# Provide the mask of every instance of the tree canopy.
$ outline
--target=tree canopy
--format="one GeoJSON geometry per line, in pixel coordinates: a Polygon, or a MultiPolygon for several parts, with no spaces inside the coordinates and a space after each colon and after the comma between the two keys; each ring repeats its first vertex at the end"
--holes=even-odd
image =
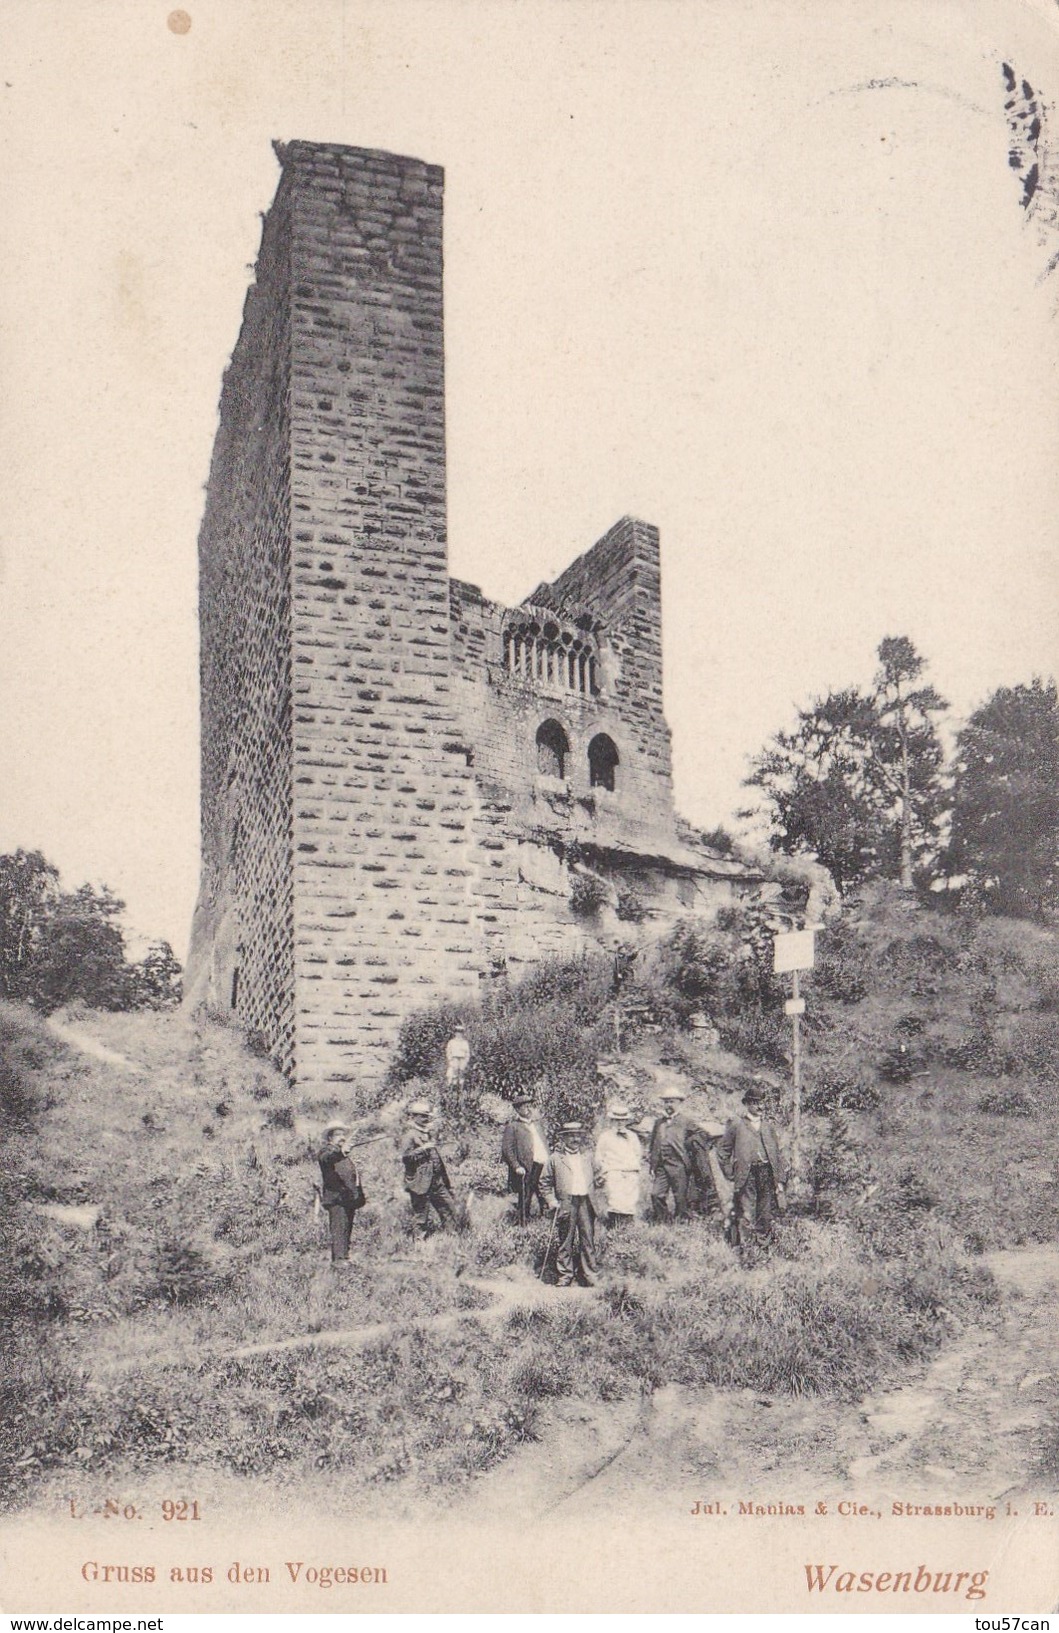
{"type": "Polygon", "coordinates": [[[939,823],[946,805],[942,748],[934,720],[948,704],[922,677],[927,664],[906,636],[884,638],[877,651],[878,667],[871,691],[850,687],[829,693],[798,712],[794,730],[776,734],[752,763],[747,785],[760,789],[772,848],[790,854],[815,854],[842,888],[870,877],[897,878],[907,886],[932,863],[940,844],[939,823]]]}
{"type": "Polygon", "coordinates": [[[969,719],[957,738],[951,836],[946,860],[951,874],[964,879],[970,889],[990,910],[1014,916],[1040,917],[1059,908],[1059,699],[1055,683],[1034,678],[1031,683],[999,688],[969,719]]]}
{"type": "Polygon", "coordinates": [[[106,886],[83,885],[72,892],[62,891],[58,869],[38,851],[18,850],[0,857],[0,998],[29,1003],[47,1014],[76,999],[96,1008],[119,1010],[146,1007],[163,1007],[180,1000],[180,966],[167,942],[155,942],[141,961],[129,961],[121,918],[125,905],[106,886]]]}

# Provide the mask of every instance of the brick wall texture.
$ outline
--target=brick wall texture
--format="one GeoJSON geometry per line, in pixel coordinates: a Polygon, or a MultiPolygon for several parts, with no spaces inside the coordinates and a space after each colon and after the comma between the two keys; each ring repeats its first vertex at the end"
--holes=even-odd
{"type": "Polygon", "coordinates": [[[639,886],[662,910],[726,886],[678,835],[672,800],[669,733],[663,716],[658,530],[628,517],[519,609],[506,609],[448,577],[446,536],[441,171],[414,158],[298,141],[278,150],[283,168],[223,396],[200,542],[202,773],[202,880],[188,969],[188,995],[258,1031],[308,1103],[356,1099],[356,1083],[379,1076],[403,1015],[440,998],[474,996],[484,975],[601,939],[570,907],[571,868],[590,862],[639,886]],[[605,737],[614,770],[594,785],[592,757],[605,737]],[[538,746],[542,728],[566,747],[560,764],[538,746]]]}

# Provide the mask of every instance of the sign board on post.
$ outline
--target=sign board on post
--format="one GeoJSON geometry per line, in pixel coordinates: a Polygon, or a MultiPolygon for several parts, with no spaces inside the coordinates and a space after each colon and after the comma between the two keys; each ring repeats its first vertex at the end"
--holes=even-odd
{"type": "Polygon", "coordinates": [[[791,1017],[793,1036],[792,1063],[793,1093],[793,1171],[800,1178],[801,1168],[801,1067],[800,1020],[805,1011],[805,1002],[800,993],[799,978],[800,971],[813,969],[815,958],[815,930],[820,926],[813,926],[801,930],[782,932],[774,936],[774,970],[776,974],[790,973],[792,978],[792,994],[785,1004],[785,1013],[791,1017]]]}
{"type": "Polygon", "coordinates": [[[810,929],[798,931],[784,932],[774,936],[774,970],[777,974],[814,968],[814,931],[810,929]]]}

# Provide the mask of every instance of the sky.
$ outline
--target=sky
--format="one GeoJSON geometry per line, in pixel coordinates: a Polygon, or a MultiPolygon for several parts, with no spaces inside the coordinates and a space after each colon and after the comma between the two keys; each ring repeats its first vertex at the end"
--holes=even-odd
{"type": "Polygon", "coordinates": [[[666,693],[679,808],[703,827],[732,821],[750,756],[814,694],[870,678],[881,638],[909,634],[959,722],[993,690],[1059,668],[1058,274],[1044,275],[1059,242],[1044,209],[1026,212],[1008,157],[1003,60],[1048,104],[1042,149],[1059,146],[1059,7],[1036,0],[783,0],[185,0],[186,30],[150,0],[9,0],[0,17],[3,271],[0,277],[0,849],[43,848],[70,884],[105,881],[127,901],[130,927],[185,954],[198,873],[197,537],[220,391],[278,170],[272,139],[328,140],[413,154],[445,167],[446,353],[450,570],[501,602],[517,602],[629,512],[661,528],[666,693]]]}

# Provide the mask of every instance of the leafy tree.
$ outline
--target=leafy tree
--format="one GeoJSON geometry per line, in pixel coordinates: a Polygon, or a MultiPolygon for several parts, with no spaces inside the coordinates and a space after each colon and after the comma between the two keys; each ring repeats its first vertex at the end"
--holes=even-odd
{"type": "Polygon", "coordinates": [[[70,893],[63,893],[57,868],[38,851],[19,850],[0,857],[0,998],[30,1003],[47,1014],[75,999],[101,1009],[162,1008],[180,1000],[180,967],[167,942],[154,942],[141,962],[128,963],[121,917],[125,905],[105,885],[97,888],[87,884],[70,893]]]}
{"type": "Polygon", "coordinates": [[[98,890],[86,883],[73,893],[60,896],[42,936],[34,978],[34,999],[46,1013],[77,999],[95,1008],[118,1009],[129,1007],[130,987],[123,931],[119,921],[125,905],[104,886],[98,890]]]}
{"type": "Polygon", "coordinates": [[[0,996],[14,1000],[27,1000],[31,995],[41,942],[60,894],[58,870],[38,851],[18,849],[12,854],[0,856],[0,996]]]}
{"type": "Polygon", "coordinates": [[[774,850],[815,853],[841,888],[867,875],[873,867],[879,834],[877,806],[867,769],[864,743],[872,722],[869,704],[854,688],[815,700],[809,708],[799,710],[797,724],[792,732],[779,732],[755,760],[747,784],[762,790],[771,827],[769,842],[774,850]]]}
{"type": "Polygon", "coordinates": [[[777,734],[753,763],[746,785],[760,788],[771,829],[769,841],[774,851],[814,853],[841,888],[869,877],[896,877],[911,886],[917,862],[920,868],[933,859],[938,845],[938,821],[945,804],[941,747],[933,717],[948,706],[932,686],[920,684],[925,663],[907,637],[887,637],[878,649],[879,666],[871,693],[852,687],[830,693],[799,712],[795,730],[777,734]]]}
{"type": "Polygon", "coordinates": [[[151,943],[143,958],[129,968],[130,1007],[160,1009],[173,1007],[180,1002],[182,994],[182,967],[176,958],[169,943],[165,941],[151,943]]]}
{"type": "Polygon", "coordinates": [[[947,859],[951,874],[965,876],[975,893],[995,912],[1024,917],[1038,917],[1059,908],[1059,698],[1055,684],[1035,677],[1030,684],[998,689],[970,718],[957,737],[951,837],[947,859]]]}

